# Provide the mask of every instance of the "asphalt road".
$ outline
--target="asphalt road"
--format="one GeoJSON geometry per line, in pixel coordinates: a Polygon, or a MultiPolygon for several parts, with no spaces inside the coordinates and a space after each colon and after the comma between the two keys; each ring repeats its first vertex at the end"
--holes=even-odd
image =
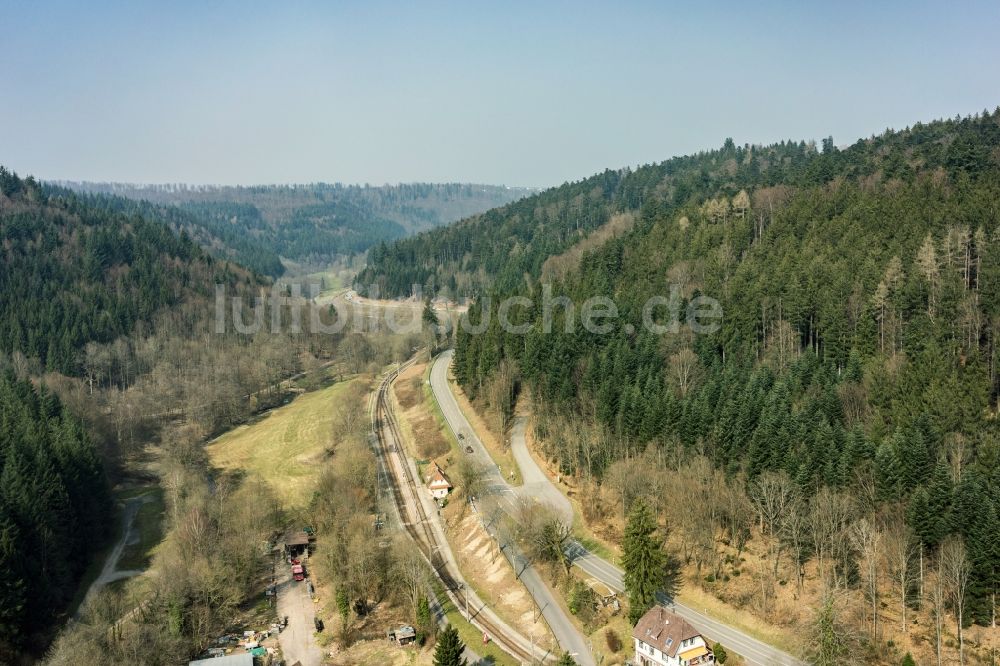
{"type": "Polygon", "coordinates": [[[523,485],[515,490],[520,496],[547,504],[556,511],[561,519],[568,525],[573,525],[573,509],[569,500],[549,479],[537,465],[531,456],[526,443],[525,434],[526,423],[524,418],[518,417],[514,422],[511,431],[511,451],[520,469],[523,481],[523,485]]]}
{"type": "MultiPolygon", "coordinates": [[[[520,501],[540,502],[548,495],[535,476],[525,476],[525,485],[513,488],[508,485],[461,411],[450,389],[446,373],[451,360],[451,351],[447,351],[436,360],[431,371],[431,386],[443,414],[450,427],[457,433],[462,433],[464,437],[463,446],[467,445],[473,447],[473,453],[467,454],[486,468],[485,486],[477,503],[478,509],[487,521],[488,506],[494,506],[509,514],[514,514],[520,501]]],[[[542,580],[538,573],[512,542],[505,545],[505,554],[512,563],[521,582],[532,596],[561,648],[571,654],[580,666],[594,666],[595,662],[586,638],[579,633],[556,599],[554,594],[542,580]]]]}
{"type": "MultiPolygon", "coordinates": [[[[450,427],[457,433],[463,433],[466,443],[473,447],[475,456],[489,466],[492,471],[487,485],[488,493],[497,496],[514,496],[509,502],[512,507],[519,501],[533,501],[547,503],[572,523],[572,505],[538,466],[528,451],[524,436],[524,421],[519,419],[513,426],[511,443],[512,451],[525,483],[520,487],[510,487],[500,475],[454,398],[447,375],[453,352],[449,349],[435,360],[431,373],[431,388],[450,427]]],[[[694,609],[675,602],[664,594],[660,601],[688,621],[712,642],[716,641],[745,658],[746,663],[752,666],[805,666],[803,662],[792,656],[694,609]]],[[[623,573],[621,569],[590,552],[575,540],[568,549],[573,564],[617,592],[623,592],[623,573]]],[[[590,654],[585,649],[576,660],[581,663],[583,654],[590,654]]],[[[553,626],[553,630],[562,645],[562,637],[553,626]]],[[[570,624],[573,634],[582,639],[570,624]]]]}

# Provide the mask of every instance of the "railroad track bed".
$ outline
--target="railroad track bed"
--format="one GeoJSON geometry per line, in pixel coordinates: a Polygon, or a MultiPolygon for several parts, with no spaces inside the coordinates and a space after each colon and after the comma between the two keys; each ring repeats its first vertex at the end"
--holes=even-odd
{"type": "MultiPolygon", "coordinates": [[[[434,530],[420,496],[417,482],[403,451],[403,439],[387,398],[389,387],[406,364],[388,375],[379,385],[371,405],[372,421],[375,444],[385,480],[390,488],[399,522],[429,564],[457,608],[463,609],[459,591],[468,586],[443,552],[450,552],[450,548],[434,530]]],[[[478,609],[466,608],[466,618],[471,624],[484,633],[503,650],[523,663],[535,663],[552,659],[552,655],[538,647],[534,650],[511,636],[512,630],[496,621],[489,613],[483,612],[486,605],[480,605],[478,609]]]]}

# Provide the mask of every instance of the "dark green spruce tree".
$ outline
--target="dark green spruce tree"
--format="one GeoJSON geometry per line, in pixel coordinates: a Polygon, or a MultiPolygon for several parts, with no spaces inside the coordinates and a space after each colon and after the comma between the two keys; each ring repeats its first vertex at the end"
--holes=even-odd
{"type": "Polygon", "coordinates": [[[422,318],[423,324],[436,334],[439,323],[437,315],[434,310],[430,298],[426,298],[422,312],[422,318]]]}
{"type": "Polygon", "coordinates": [[[629,597],[629,620],[634,625],[656,602],[656,593],[663,587],[667,577],[667,559],[662,540],[656,533],[657,527],[654,516],[644,502],[638,500],[631,509],[624,534],[622,562],[624,570],[624,585],[629,597]]]}
{"type": "Polygon", "coordinates": [[[460,639],[457,630],[454,626],[450,625],[441,632],[438,638],[434,653],[433,662],[434,666],[466,666],[467,663],[463,656],[465,645],[460,639]]]}

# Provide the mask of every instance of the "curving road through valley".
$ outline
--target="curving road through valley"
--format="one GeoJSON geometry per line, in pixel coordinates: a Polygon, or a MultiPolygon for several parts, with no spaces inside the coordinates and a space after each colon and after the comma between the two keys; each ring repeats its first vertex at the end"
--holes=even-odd
{"type": "MultiPolygon", "coordinates": [[[[448,377],[453,351],[448,349],[435,359],[430,376],[432,391],[448,424],[456,434],[462,433],[465,443],[473,447],[473,455],[490,469],[485,492],[504,499],[512,509],[521,501],[547,503],[571,524],[573,519],[573,511],[570,502],[549,479],[532,458],[525,441],[525,424],[523,419],[516,420],[511,433],[512,452],[524,479],[524,485],[511,487],[501,475],[456,401],[448,377]]],[[[742,656],[749,666],[805,666],[805,662],[687,606],[677,603],[664,594],[660,601],[688,621],[711,641],[717,641],[730,650],[742,656]]],[[[567,550],[575,566],[619,593],[623,591],[623,571],[616,566],[590,552],[575,540],[567,550]]],[[[556,628],[550,619],[550,626],[564,648],[563,639],[571,633],[582,639],[572,626],[556,628]]],[[[585,654],[594,663],[589,650],[585,650],[575,658],[583,665],[585,654]]],[[[578,646],[570,652],[581,652],[578,646]]]]}

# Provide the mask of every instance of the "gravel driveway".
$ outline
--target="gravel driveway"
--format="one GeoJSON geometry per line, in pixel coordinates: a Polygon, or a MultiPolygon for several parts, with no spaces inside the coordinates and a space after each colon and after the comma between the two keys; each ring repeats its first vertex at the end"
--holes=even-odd
{"type": "Polygon", "coordinates": [[[323,654],[315,639],[314,629],[315,606],[309,596],[307,589],[307,582],[296,582],[292,579],[289,565],[282,560],[279,564],[279,572],[277,578],[277,609],[279,618],[288,616],[288,624],[278,637],[285,663],[290,665],[299,662],[303,666],[319,666],[323,660],[323,654]]]}

